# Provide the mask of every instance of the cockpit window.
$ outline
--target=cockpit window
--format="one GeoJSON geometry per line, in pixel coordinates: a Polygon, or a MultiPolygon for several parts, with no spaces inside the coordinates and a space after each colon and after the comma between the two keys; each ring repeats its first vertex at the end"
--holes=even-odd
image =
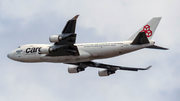
{"type": "Polygon", "coordinates": [[[20,48],[22,46],[17,47],[20,48]]]}
{"type": "Polygon", "coordinates": [[[21,54],[22,50],[17,50],[16,52],[17,54],[21,54]]]}

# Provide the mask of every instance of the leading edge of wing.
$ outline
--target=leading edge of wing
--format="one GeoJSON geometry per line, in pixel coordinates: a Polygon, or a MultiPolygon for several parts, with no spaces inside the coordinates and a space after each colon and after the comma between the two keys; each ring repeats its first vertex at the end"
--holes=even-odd
{"type": "Polygon", "coordinates": [[[75,63],[75,65],[80,65],[78,66],[83,65],[85,65],[91,67],[103,68],[111,71],[122,70],[134,71],[143,70],[147,70],[153,66],[149,66],[146,68],[139,68],[129,67],[119,66],[104,64],[90,61],[89,62],[75,63]]]}

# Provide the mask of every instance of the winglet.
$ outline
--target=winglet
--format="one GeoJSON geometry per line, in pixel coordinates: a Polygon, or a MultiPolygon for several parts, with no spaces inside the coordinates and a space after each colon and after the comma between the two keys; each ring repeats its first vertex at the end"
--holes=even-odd
{"type": "Polygon", "coordinates": [[[70,20],[76,20],[79,16],[80,15],[77,15],[70,20]]]}
{"type": "Polygon", "coordinates": [[[149,66],[146,68],[139,68],[139,70],[147,70],[152,67],[152,66],[153,65],[149,66]]]}

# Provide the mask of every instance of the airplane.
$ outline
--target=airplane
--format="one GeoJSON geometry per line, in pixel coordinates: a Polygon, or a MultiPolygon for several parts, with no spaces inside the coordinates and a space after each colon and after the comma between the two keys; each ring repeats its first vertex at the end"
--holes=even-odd
{"type": "Polygon", "coordinates": [[[118,70],[139,71],[137,70],[148,70],[151,66],[146,67],[148,68],[140,68],[128,67],[111,65],[100,63],[94,62],[91,60],[109,58],[121,55],[141,49],[146,48],[168,50],[168,48],[166,48],[155,45],[155,41],[151,39],[161,19],[161,17],[155,17],[153,18],[143,26],[134,34],[127,40],[125,41],[113,42],[93,43],[89,43],[75,44],[76,40],[76,36],[77,34],[75,33],[76,21],[79,15],[76,15],[76,16],[69,20],[66,24],[62,32],[62,34],[58,35],[53,35],[49,37],[49,41],[54,44],[30,44],[19,46],[19,47],[8,54],[8,58],[9,58],[16,61],[32,63],[37,62],[46,62],[59,63],[63,63],[73,65],[68,67],[68,72],[71,73],[78,73],[85,70],[88,66],[89,67],[103,68],[103,70],[99,70],[98,73],[100,77],[103,76],[108,76],[115,73],[118,70]]]}

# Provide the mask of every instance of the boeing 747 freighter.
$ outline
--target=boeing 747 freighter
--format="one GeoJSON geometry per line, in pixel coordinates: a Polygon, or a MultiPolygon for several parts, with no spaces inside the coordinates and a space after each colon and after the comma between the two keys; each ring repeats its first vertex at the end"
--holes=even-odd
{"type": "Polygon", "coordinates": [[[31,44],[19,46],[18,48],[14,50],[10,53],[8,55],[9,58],[16,61],[33,63],[34,62],[45,62],[62,63],[69,64],[73,66],[68,67],[68,72],[71,73],[78,73],[85,70],[88,67],[104,68],[105,69],[98,72],[99,76],[108,76],[115,73],[117,69],[118,70],[126,70],[131,71],[146,70],[150,68],[151,66],[146,67],[148,68],[140,68],[128,67],[111,65],[100,63],[94,62],[91,60],[99,59],[103,59],[117,56],[121,55],[141,49],[146,48],[158,49],[167,50],[167,48],[165,48],[155,45],[155,41],[151,39],[161,19],[161,17],[154,17],[127,40],[125,41],[114,42],[94,43],[89,43],[75,44],[76,40],[75,28],[76,26],[76,21],[79,15],[76,15],[76,16],[69,20],[65,26],[61,34],[59,35],[53,35],[49,37],[49,41],[54,44],[31,44]]]}

